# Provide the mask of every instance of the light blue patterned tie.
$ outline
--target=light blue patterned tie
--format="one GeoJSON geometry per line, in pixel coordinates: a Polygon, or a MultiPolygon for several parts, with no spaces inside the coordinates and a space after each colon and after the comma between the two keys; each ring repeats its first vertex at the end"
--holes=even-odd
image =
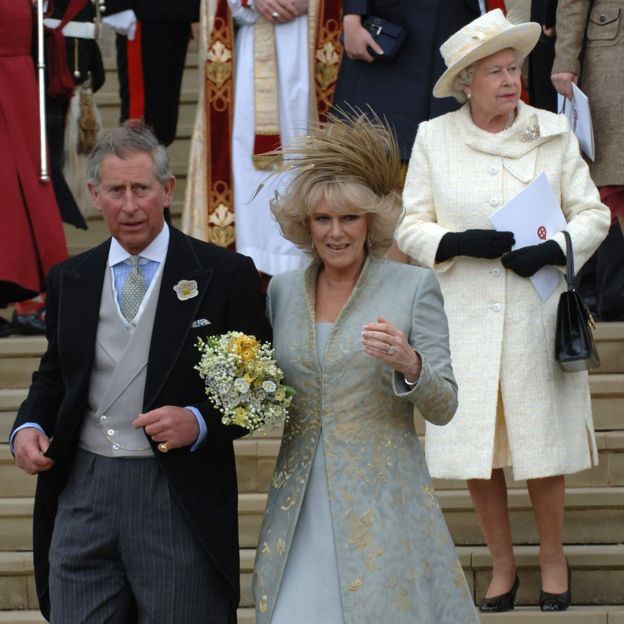
{"type": "Polygon", "coordinates": [[[125,319],[130,322],[135,318],[145,294],[147,290],[147,286],[144,278],[139,269],[139,256],[129,256],[128,261],[132,268],[126,279],[121,292],[121,312],[125,319]]]}

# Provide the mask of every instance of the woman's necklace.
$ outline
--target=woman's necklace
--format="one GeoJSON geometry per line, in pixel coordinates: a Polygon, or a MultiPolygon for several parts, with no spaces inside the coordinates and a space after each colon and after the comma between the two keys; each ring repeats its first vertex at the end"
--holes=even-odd
{"type": "Polygon", "coordinates": [[[504,126],[503,131],[508,130],[513,124],[515,120],[516,116],[516,113],[514,108],[509,114],[507,121],[506,121],[504,126]]]}

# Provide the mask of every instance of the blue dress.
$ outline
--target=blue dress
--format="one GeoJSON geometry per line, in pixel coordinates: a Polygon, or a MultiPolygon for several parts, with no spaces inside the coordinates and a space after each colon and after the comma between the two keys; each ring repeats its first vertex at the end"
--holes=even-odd
{"type": "MultiPolygon", "coordinates": [[[[271,624],[344,624],[340,593],[340,587],[333,528],[331,520],[323,436],[321,429],[303,502],[276,602],[271,624]]],[[[318,361],[322,365],[325,348],[333,323],[316,322],[316,329],[318,361]]]]}

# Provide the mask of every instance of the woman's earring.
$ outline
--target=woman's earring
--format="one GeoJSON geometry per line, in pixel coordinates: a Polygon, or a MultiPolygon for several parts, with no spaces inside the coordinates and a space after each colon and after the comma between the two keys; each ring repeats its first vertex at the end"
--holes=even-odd
{"type": "Polygon", "coordinates": [[[315,244],[313,240],[311,240],[310,244],[312,249],[315,249],[315,244]]]}
{"type": "Polygon", "coordinates": [[[467,99],[471,99],[471,94],[472,93],[468,92],[466,94],[467,99]]]}

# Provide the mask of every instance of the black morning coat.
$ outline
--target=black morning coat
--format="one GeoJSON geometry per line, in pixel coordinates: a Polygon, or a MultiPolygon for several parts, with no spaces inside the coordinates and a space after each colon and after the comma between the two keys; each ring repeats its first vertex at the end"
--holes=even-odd
{"type": "Polygon", "coordinates": [[[454,98],[433,98],[432,91],[434,84],[446,68],[439,50],[442,43],[455,32],[480,15],[479,0],[343,0],[343,14],[373,15],[404,26],[407,30],[407,36],[396,57],[388,62],[377,60],[370,64],[364,61],[350,60],[344,53],[333,103],[335,107],[346,108],[348,104],[366,110],[369,106],[379,115],[386,118],[394,128],[397,135],[402,160],[409,160],[417,129],[420,122],[456,109],[459,105],[454,98]]]}
{"type": "MultiPolygon", "coordinates": [[[[196,240],[170,227],[170,241],[162,279],[149,354],[143,410],[148,411],[165,405],[196,406],[204,417],[208,431],[204,445],[191,454],[189,446],[160,454],[150,438],[155,457],[164,470],[172,493],[181,506],[197,538],[232,590],[232,605],[234,612],[239,600],[239,563],[237,517],[237,489],[233,440],[245,434],[246,430],[220,424],[220,414],[208,403],[203,383],[194,367],[200,359],[195,344],[197,337],[237,330],[253,335],[260,340],[270,340],[270,328],[265,316],[265,305],[258,276],[251,258],[196,240]],[[173,287],[181,280],[196,280],[199,296],[179,301],[173,287]],[[209,325],[193,329],[192,323],[200,318],[210,321],[209,325]]],[[[67,480],[78,445],[82,421],[87,407],[101,296],[110,244],[110,240],[51,269],[47,302],[48,347],[25,400],[19,410],[14,428],[26,422],[37,422],[52,439],[47,455],[56,461],[53,468],[38,475],[34,514],[34,556],[37,591],[42,613],[49,618],[48,555],[59,495],[67,480]]]]}

